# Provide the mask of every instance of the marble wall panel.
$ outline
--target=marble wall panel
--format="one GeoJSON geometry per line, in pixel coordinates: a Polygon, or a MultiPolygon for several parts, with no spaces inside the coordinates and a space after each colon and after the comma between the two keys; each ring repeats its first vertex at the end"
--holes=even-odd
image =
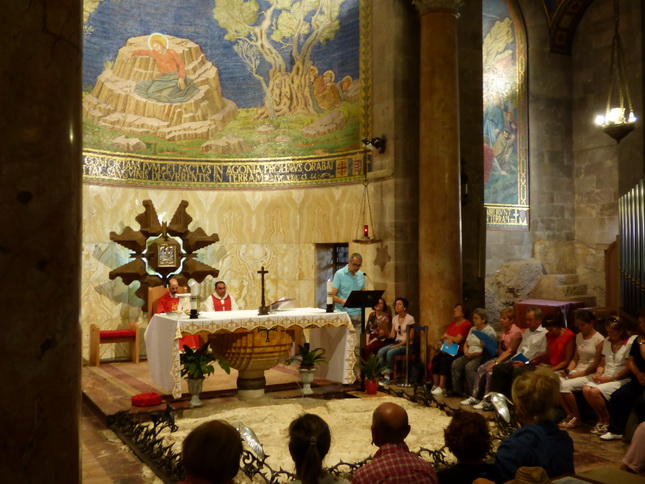
{"type": "MultiPolygon", "coordinates": [[[[135,217],[143,211],[142,200],[153,200],[160,220],[169,222],[181,200],[188,200],[187,212],[194,218],[188,229],[203,228],[207,234],[217,233],[221,241],[197,252],[199,260],[220,270],[218,278],[208,277],[200,284],[200,302],[212,294],[215,280],[226,280],[230,293],[235,296],[241,308],[258,308],[261,302],[261,281],[257,272],[263,265],[269,272],[265,278],[267,304],[281,297],[295,297],[299,306],[315,306],[315,243],[350,243],[350,250],[365,253],[364,267],[370,278],[370,287],[384,288],[394,280],[394,262],[389,260],[382,271],[376,264],[379,245],[366,246],[352,243],[359,224],[359,214],[364,188],[361,184],[328,188],[261,191],[228,191],[164,190],[84,185],[83,263],[81,320],[84,334],[83,345],[86,358],[89,350],[89,324],[96,323],[103,329],[123,328],[130,321],[139,321],[142,333],[148,322],[147,314],[142,312],[142,300],[134,295],[139,283],[127,286],[119,279],[109,280],[109,272],[128,261],[128,250],[108,239],[111,231],[119,233],[127,226],[140,230],[135,217]]],[[[123,345],[102,345],[102,358],[125,355],[128,349],[123,345]]],[[[394,254],[394,240],[384,239],[389,251],[394,254]]],[[[379,215],[380,203],[372,203],[372,211],[379,215]]]]}

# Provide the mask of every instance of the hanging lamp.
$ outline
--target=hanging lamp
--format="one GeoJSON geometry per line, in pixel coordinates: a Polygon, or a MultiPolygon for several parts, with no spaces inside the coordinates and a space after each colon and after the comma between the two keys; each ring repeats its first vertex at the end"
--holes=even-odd
{"type": "Polygon", "coordinates": [[[367,173],[369,154],[371,149],[376,149],[382,154],[385,150],[385,138],[377,138],[367,139],[361,140],[365,148],[363,154],[363,168],[364,178],[363,185],[364,189],[361,206],[359,214],[358,225],[353,243],[369,244],[381,241],[375,237],[371,206],[369,195],[369,182],[367,177],[367,173]],[[370,226],[372,231],[370,236],[370,226]]]}
{"type": "Polygon", "coordinates": [[[610,68],[610,80],[605,113],[596,116],[595,123],[618,143],[634,129],[637,118],[634,113],[629,88],[627,82],[623,46],[619,31],[619,0],[614,0],[614,35],[612,41],[612,46],[610,68]]]}

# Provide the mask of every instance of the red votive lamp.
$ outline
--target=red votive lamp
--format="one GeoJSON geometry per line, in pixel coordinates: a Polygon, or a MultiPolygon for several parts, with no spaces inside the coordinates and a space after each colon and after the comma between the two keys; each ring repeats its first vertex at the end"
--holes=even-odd
{"type": "Polygon", "coordinates": [[[364,237],[367,238],[369,237],[369,230],[368,225],[364,225],[363,230],[364,237]]]}

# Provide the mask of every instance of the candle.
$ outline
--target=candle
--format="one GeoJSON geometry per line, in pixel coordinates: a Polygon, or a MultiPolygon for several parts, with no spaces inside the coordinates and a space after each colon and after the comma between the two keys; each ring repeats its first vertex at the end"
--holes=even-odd
{"type": "Polygon", "coordinates": [[[332,283],[329,279],[327,282],[327,304],[329,305],[333,304],[332,289],[332,283]]]}
{"type": "Polygon", "coordinates": [[[369,237],[369,230],[368,225],[364,225],[363,229],[364,237],[367,238],[369,237]]]}
{"type": "Polygon", "coordinates": [[[193,296],[197,296],[199,293],[199,286],[196,282],[191,285],[191,295],[193,296]]]}

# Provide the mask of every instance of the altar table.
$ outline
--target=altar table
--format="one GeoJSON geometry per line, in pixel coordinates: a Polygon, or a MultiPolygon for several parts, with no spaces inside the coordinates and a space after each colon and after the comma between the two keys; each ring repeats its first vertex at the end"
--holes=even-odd
{"type": "Polygon", "coordinates": [[[515,324],[521,329],[527,328],[526,319],[526,312],[529,307],[537,307],[541,309],[544,319],[548,319],[549,316],[560,315],[567,328],[574,328],[575,311],[580,308],[585,307],[586,303],[579,301],[566,301],[539,299],[528,299],[514,303],[515,317],[515,324]]]}
{"type": "Polygon", "coordinates": [[[353,369],[356,362],[354,351],[355,339],[355,330],[347,313],[343,312],[328,313],[321,309],[311,308],[296,308],[259,316],[257,310],[214,312],[202,312],[197,319],[189,319],[188,315],[170,314],[157,314],[153,316],[145,333],[149,370],[153,382],[178,399],[181,395],[180,352],[177,341],[185,333],[194,334],[204,331],[214,334],[246,330],[282,328],[286,330],[295,328],[310,329],[309,341],[312,348],[320,347],[325,349],[328,363],[319,365],[316,372],[317,377],[349,384],[355,380],[353,369]]]}

